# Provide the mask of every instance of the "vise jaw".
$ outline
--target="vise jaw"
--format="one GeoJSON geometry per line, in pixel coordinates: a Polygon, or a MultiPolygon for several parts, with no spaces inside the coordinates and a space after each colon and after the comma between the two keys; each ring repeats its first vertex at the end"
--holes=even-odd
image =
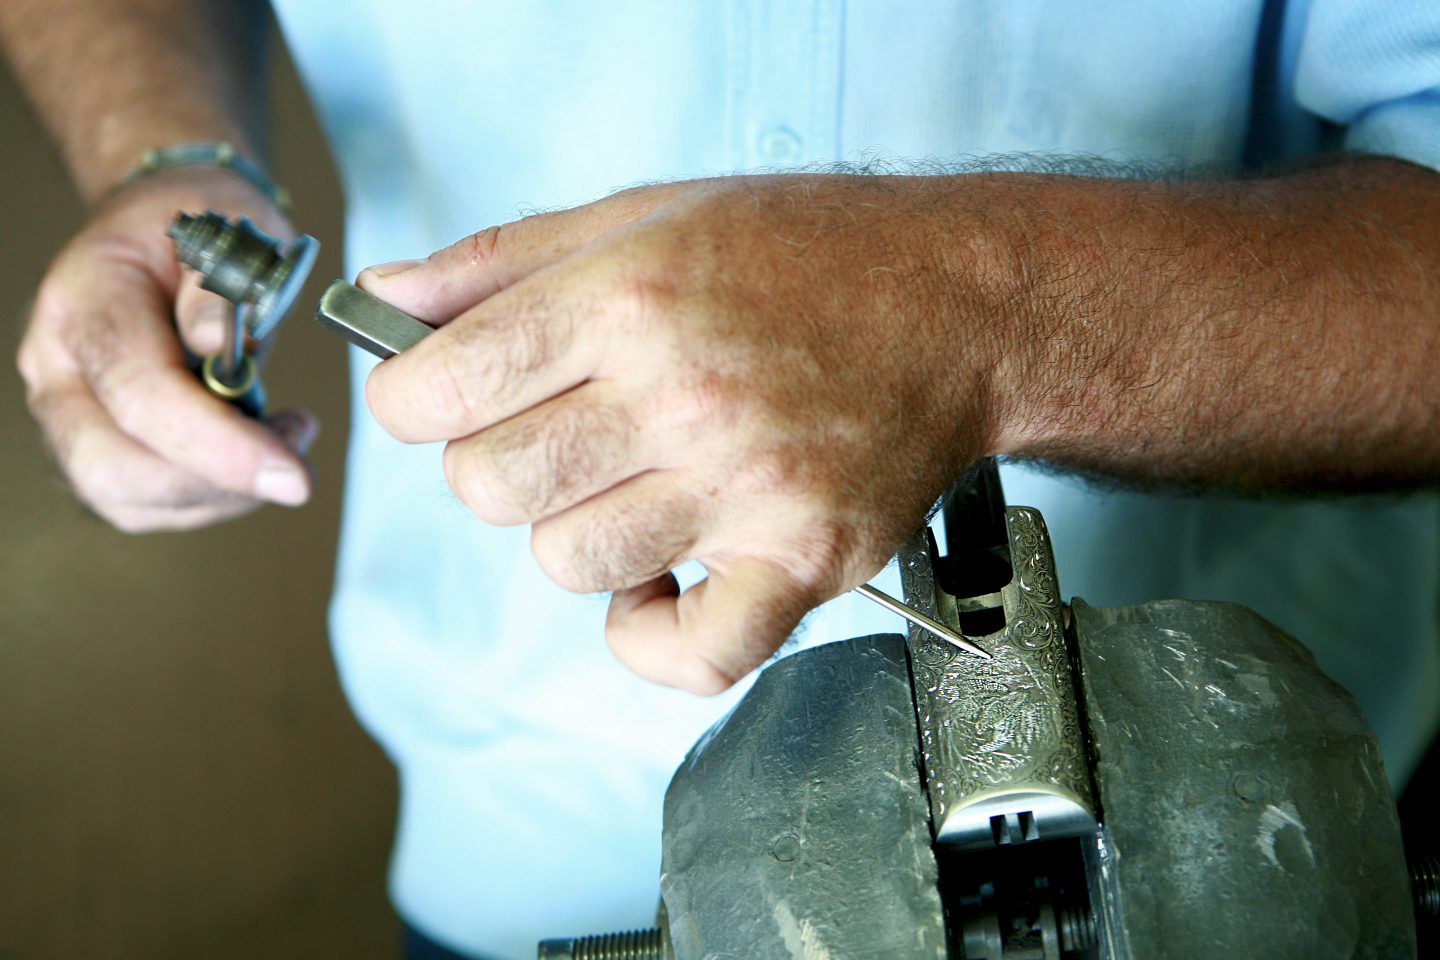
{"type": "Polygon", "coordinates": [[[925,530],[899,554],[907,603],[976,640],[992,659],[974,658],[926,633],[872,636],[805,650],[772,663],[733,711],[694,746],[666,791],[660,922],[655,931],[545,942],[540,957],[658,960],[1204,960],[1215,957],[1394,960],[1416,956],[1415,921],[1397,817],[1375,740],[1349,693],[1321,673],[1306,648],[1255,614],[1237,605],[1173,600],[1110,609],[1061,601],[1048,533],[1037,510],[1003,506],[996,477],[977,521],[948,525],[944,556],[925,530]]]}

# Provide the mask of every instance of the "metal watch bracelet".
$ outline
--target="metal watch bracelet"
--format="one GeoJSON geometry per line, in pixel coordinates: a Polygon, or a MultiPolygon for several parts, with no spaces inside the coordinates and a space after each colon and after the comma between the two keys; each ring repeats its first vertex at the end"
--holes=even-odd
{"type": "Polygon", "coordinates": [[[228,170],[240,176],[269,198],[280,211],[288,216],[291,211],[291,198],[289,192],[277,183],[257,164],[240,154],[230,143],[222,140],[179,144],[147,150],[141,157],[139,162],[120,182],[117,186],[128,186],[150,175],[164,170],[187,167],[208,167],[228,170]]]}

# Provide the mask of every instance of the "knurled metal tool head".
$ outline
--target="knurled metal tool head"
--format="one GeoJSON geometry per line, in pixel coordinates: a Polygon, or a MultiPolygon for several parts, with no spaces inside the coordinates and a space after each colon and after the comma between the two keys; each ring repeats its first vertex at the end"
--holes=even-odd
{"type": "Polygon", "coordinates": [[[304,234],[286,246],[258,229],[244,216],[231,221],[211,210],[202,215],[178,214],[168,233],[176,242],[178,259],[203,274],[202,286],[238,306],[251,305],[245,320],[246,334],[253,339],[262,341],[272,334],[291,308],[314,264],[320,244],[312,237],[304,234]]]}
{"type": "Polygon", "coordinates": [[[244,216],[231,221],[212,210],[202,215],[178,213],[167,234],[176,242],[177,259],[202,274],[202,288],[220,295],[236,307],[226,328],[223,348],[199,362],[196,371],[208,390],[254,417],[263,417],[266,396],[253,360],[247,351],[247,338],[262,342],[274,333],[296,299],[316,259],[319,244],[312,236],[302,236],[287,245],[259,230],[244,216]]]}

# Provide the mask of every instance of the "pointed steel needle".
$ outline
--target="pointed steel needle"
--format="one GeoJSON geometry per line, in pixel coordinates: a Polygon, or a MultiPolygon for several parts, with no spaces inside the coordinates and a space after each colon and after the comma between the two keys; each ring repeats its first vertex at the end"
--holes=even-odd
{"type": "Polygon", "coordinates": [[[991,655],[971,642],[962,635],[936,620],[868,584],[863,584],[853,589],[854,591],[897,614],[914,624],[969,653],[984,659],[991,659],[991,655]]]}

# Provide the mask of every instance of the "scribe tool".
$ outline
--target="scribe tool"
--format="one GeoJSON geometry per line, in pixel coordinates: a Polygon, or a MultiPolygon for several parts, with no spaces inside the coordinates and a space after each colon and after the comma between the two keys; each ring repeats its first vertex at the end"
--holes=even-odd
{"type": "MultiPolygon", "coordinates": [[[[393,356],[414,345],[434,330],[428,325],[347,282],[333,281],[321,297],[316,316],[322,325],[383,360],[393,356]]],[[[990,660],[990,655],[961,634],[897,599],[868,584],[854,588],[858,594],[884,607],[943,640],[974,656],[990,660]]]]}

